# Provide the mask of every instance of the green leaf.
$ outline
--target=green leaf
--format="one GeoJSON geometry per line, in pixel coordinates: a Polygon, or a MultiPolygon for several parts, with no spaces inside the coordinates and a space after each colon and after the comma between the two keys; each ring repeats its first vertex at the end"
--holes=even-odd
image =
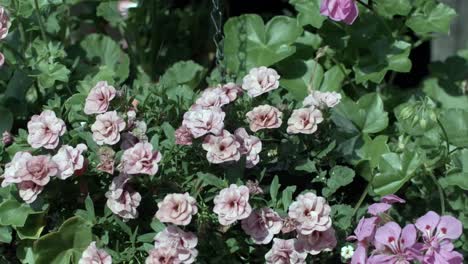
{"type": "Polygon", "coordinates": [[[368,55],[361,56],[356,66],[352,66],[356,76],[356,81],[358,84],[370,81],[378,84],[382,82],[387,72],[391,70],[398,72],[410,72],[412,65],[411,60],[408,58],[411,50],[411,44],[403,41],[394,41],[392,44],[388,38],[382,38],[368,45],[370,47],[368,55]]]}
{"type": "Polygon", "coordinates": [[[441,112],[440,120],[447,134],[449,142],[454,145],[460,147],[468,147],[468,110],[456,109],[446,109],[441,112]]]}
{"type": "Polygon", "coordinates": [[[316,172],[317,170],[316,165],[315,167],[315,162],[310,160],[311,159],[306,159],[308,160],[303,160],[298,162],[295,168],[295,170],[309,172],[309,173],[316,172]]]}
{"type": "Polygon", "coordinates": [[[369,160],[371,168],[377,167],[380,161],[380,157],[384,154],[390,152],[389,146],[387,144],[388,136],[380,135],[373,139],[368,135],[363,135],[364,144],[362,148],[358,150],[358,155],[364,160],[369,160]]]}
{"type": "Polygon", "coordinates": [[[166,226],[156,218],[153,218],[153,219],[150,225],[152,229],[153,230],[157,233],[161,232],[162,231],[166,228],[166,226]]]}
{"type": "Polygon", "coordinates": [[[293,195],[296,190],[296,186],[289,186],[285,188],[282,193],[282,202],[284,211],[287,211],[289,206],[291,203],[293,199],[293,195]]]}
{"type": "Polygon", "coordinates": [[[353,208],[351,206],[344,204],[336,204],[338,205],[334,205],[330,208],[332,209],[331,214],[333,220],[334,226],[335,226],[342,230],[346,230],[351,227],[352,221],[353,208]]]}
{"type": "Polygon", "coordinates": [[[72,217],[65,221],[59,229],[58,231],[50,233],[39,238],[34,244],[33,251],[36,258],[36,264],[55,264],[74,263],[78,263],[82,253],[92,240],[91,224],[87,221],[79,217],[72,217]]]}
{"type": "Polygon", "coordinates": [[[406,21],[406,25],[418,34],[425,34],[435,32],[448,34],[452,20],[456,17],[456,13],[454,9],[442,3],[438,3],[438,4],[434,1],[428,1],[420,8],[418,8],[416,12],[406,21]]]}
{"type": "Polygon", "coordinates": [[[271,183],[269,191],[270,191],[270,196],[274,205],[276,204],[278,192],[281,185],[279,184],[279,180],[278,176],[275,175],[271,183]]]}
{"type": "Polygon", "coordinates": [[[1,106],[0,107],[0,118],[1,116],[0,123],[0,134],[1,134],[5,131],[10,131],[12,127],[14,119],[13,121],[13,115],[10,110],[1,106]]]}
{"type": "Polygon", "coordinates": [[[468,172],[460,172],[462,173],[457,173],[451,174],[438,180],[442,187],[445,188],[449,186],[455,186],[460,188],[466,191],[468,191],[468,172]]]}
{"type": "Polygon", "coordinates": [[[124,82],[127,78],[129,74],[129,59],[128,55],[123,52],[118,44],[113,40],[109,37],[103,35],[95,34],[89,34],[85,39],[81,41],[80,45],[86,52],[86,58],[92,63],[94,58],[98,58],[100,61],[100,63],[107,66],[115,72],[115,79],[120,83],[124,82]]]}
{"type": "Polygon", "coordinates": [[[295,47],[291,46],[302,33],[302,28],[298,23],[296,19],[284,16],[275,16],[265,25],[261,17],[257,15],[250,14],[232,18],[226,22],[224,27],[225,37],[225,57],[227,66],[230,71],[244,73],[254,67],[263,66],[270,66],[286,58],[295,52],[295,47]]]}
{"type": "Polygon", "coordinates": [[[450,186],[455,186],[460,188],[464,190],[468,190],[468,149],[463,149],[455,152],[451,155],[453,167],[454,168],[449,171],[447,177],[439,178],[439,182],[444,188],[450,186]]]}
{"type": "Polygon", "coordinates": [[[198,172],[197,175],[198,179],[202,181],[204,184],[205,185],[215,186],[216,187],[222,189],[227,187],[227,183],[223,180],[212,174],[208,173],[206,173],[198,172]]]}
{"type": "Polygon", "coordinates": [[[373,4],[373,6],[378,14],[388,18],[392,18],[393,16],[398,15],[404,16],[408,15],[412,8],[410,0],[394,0],[390,1],[386,0],[375,0],[373,4]]]}
{"type": "Polygon", "coordinates": [[[372,183],[375,193],[382,196],[395,193],[408,181],[409,181],[416,171],[421,165],[424,159],[421,155],[416,152],[405,151],[404,153],[399,155],[396,153],[386,153],[381,155],[378,167],[379,172],[375,176],[372,183]]]}
{"type": "Polygon", "coordinates": [[[113,26],[117,26],[123,22],[124,21],[118,9],[118,3],[114,1],[109,1],[111,2],[102,2],[98,5],[97,10],[97,16],[103,17],[106,21],[107,21],[113,26]]]}
{"type": "Polygon", "coordinates": [[[314,90],[318,90],[319,89],[323,79],[323,74],[324,74],[322,66],[314,60],[302,61],[304,60],[288,60],[278,65],[278,69],[281,75],[280,83],[298,100],[302,100],[307,96],[308,92],[308,87],[314,90]]]}
{"type": "Polygon", "coordinates": [[[24,226],[29,215],[34,212],[29,205],[21,203],[15,200],[4,200],[0,205],[0,225],[7,226],[11,226],[20,227],[24,226]]]}
{"type": "Polygon", "coordinates": [[[335,65],[326,71],[324,75],[323,81],[321,85],[319,90],[322,91],[337,92],[341,91],[343,82],[347,74],[345,74],[339,65],[335,65]]]}
{"type": "Polygon", "coordinates": [[[298,20],[301,25],[311,25],[316,28],[320,28],[326,19],[326,17],[320,14],[321,0],[289,0],[289,3],[293,5],[298,12],[298,20]]]}
{"type": "Polygon", "coordinates": [[[34,214],[30,214],[27,219],[24,226],[22,227],[17,227],[16,229],[21,240],[22,239],[38,239],[40,236],[46,224],[45,219],[45,213],[38,213],[34,214]]]}
{"type": "Polygon", "coordinates": [[[12,231],[11,227],[7,226],[0,226],[0,243],[7,243],[7,244],[11,243],[12,239],[12,231]]]}
{"type": "Polygon", "coordinates": [[[176,102],[179,102],[179,99],[183,99],[187,103],[191,103],[194,96],[194,89],[198,87],[201,82],[206,74],[206,69],[200,65],[191,61],[182,61],[176,63],[169,68],[164,74],[161,78],[160,82],[164,89],[168,98],[176,102]]]}
{"type": "MultiPolygon", "coordinates": [[[[438,79],[434,78],[430,78],[425,80],[423,84],[423,91],[434,100],[440,102],[443,108],[458,108],[468,110],[468,96],[462,93],[458,94],[454,94],[452,91],[448,91],[444,88],[447,86],[441,86],[438,79]]],[[[458,87],[458,90],[461,91],[461,87],[458,87]]]]}
{"type": "Polygon", "coordinates": [[[323,188],[322,193],[325,197],[329,197],[333,194],[341,187],[345,186],[349,184],[353,181],[355,174],[355,172],[351,169],[347,167],[343,166],[335,166],[331,169],[329,178],[327,181],[327,187],[323,188]]]}
{"type": "Polygon", "coordinates": [[[354,125],[358,128],[364,133],[376,133],[381,131],[385,129],[388,125],[388,113],[384,109],[383,102],[379,94],[375,93],[369,93],[360,98],[357,102],[354,102],[348,98],[344,97],[339,105],[335,109],[336,113],[352,121],[354,125]]]}
{"type": "Polygon", "coordinates": [[[40,61],[36,66],[40,73],[37,77],[39,86],[46,89],[54,86],[57,81],[68,82],[69,77],[70,73],[66,66],[59,63],[49,63],[44,61],[40,61]]]}

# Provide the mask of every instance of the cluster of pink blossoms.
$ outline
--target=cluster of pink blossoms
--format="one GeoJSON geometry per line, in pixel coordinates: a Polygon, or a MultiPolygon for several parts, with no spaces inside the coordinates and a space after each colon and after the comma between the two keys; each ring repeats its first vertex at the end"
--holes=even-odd
{"type": "MultiPolygon", "coordinates": [[[[248,134],[245,128],[239,128],[235,130],[234,134],[224,129],[224,120],[226,115],[222,107],[236,100],[241,94],[243,89],[251,97],[256,97],[279,88],[279,81],[280,77],[274,69],[260,67],[251,69],[248,75],[243,78],[243,83],[241,87],[231,83],[213,88],[207,88],[184,115],[182,126],[175,131],[176,143],[180,145],[191,145],[195,138],[205,137],[202,146],[207,152],[207,160],[211,163],[217,164],[237,161],[244,155],[246,159],[246,167],[251,168],[260,162],[259,154],[262,149],[262,144],[259,138],[248,134]]],[[[287,132],[291,134],[313,134],[317,129],[317,125],[323,121],[322,110],[328,107],[334,107],[341,101],[341,95],[334,92],[322,92],[314,91],[304,101],[304,108],[294,110],[288,121],[287,132]]],[[[281,127],[283,114],[277,107],[266,104],[255,107],[245,115],[250,128],[253,133],[264,129],[273,129],[281,127]]]]}
{"type": "Polygon", "coordinates": [[[321,15],[327,16],[331,19],[335,21],[344,21],[345,23],[350,25],[353,24],[357,17],[358,17],[359,11],[357,4],[357,1],[353,0],[322,0],[320,11],[321,15]]]}
{"type": "MultiPolygon", "coordinates": [[[[74,175],[80,175],[86,168],[86,163],[83,154],[88,148],[83,144],[79,144],[75,147],[66,145],[62,145],[54,156],[46,155],[40,155],[34,156],[30,153],[21,151],[15,154],[12,160],[6,165],[3,177],[2,188],[11,184],[17,184],[20,197],[27,203],[31,203],[35,201],[44,188],[50,181],[54,177],[64,180],[74,175]]],[[[43,148],[52,150],[58,147],[60,138],[66,131],[66,127],[64,121],[57,117],[53,111],[49,110],[45,110],[39,115],[34,115],[28,123],[28,136],[27,140],[31,147],[38,149],[43,148]]]]}
{"type": "Polygon", "coordinates": [[[425,264],[437,264],[442,263],[459,264],[463,263],[463,255],[453,250],[454,246],[452,242],[460,237],[462,233],[462,223],[457,219],[449,215],[441,216],[432,211],[427,212],[423,217],[418,218],[414,224],[408,224],[402,229],[399,224],[393,221],[388,221],[387,211],[391,208],[393,203],[404,203],[404,200],[394,195],[383,196],[380,203],[370,205],[367,212],[373,216],[361,219],[352,236],[347,239],[356,241],[356,249],[352,258],[351,264],[367,263],[371,264],[394,263],[410,263],[414,261],[425,264]]]}
{"type": "Polygon", "coordinates": [[[78,263],[79,264],[112,264],[112,257],[105,251],[96,247],[96,242],[92,241],[90,244],[85,250],[82,254],[82,255],[78,263]]]}
{"type": "MultiPolygon", "coordinates": [[[[120,175],[113,180],[106,195],[108,208],[114,213],[125,220],[137,218],[138,214],[137,209],[141,200],[141,195],[128,185],[132,175],[142,174],[151,175],[155,175],[158,170],[158,164],[163,156],[157,151],[153,150],[153,146],[147,142],[146,131],[146,124],[136,120],[136,102],[131,110],[127,112],[128,123],[114,111],[108,111],[112,100],[116,97],[116,89],[105,81],[100,81],[91,90],[86,99],[84,110],[87,115],[97,114],[95,123],[91,127],[94,141],[99,145],[114,145],[121,142],[121,148],[124,149],[118,169],[121,171],[120,175]],[[134,128],[132,132],[121,133],[126,129],[134,128]]],[[[103,146],[98,153],[100,161],[96,169],[112,174],[114,173],[114,157],[115,153],[112,148],[103,146]]]]}

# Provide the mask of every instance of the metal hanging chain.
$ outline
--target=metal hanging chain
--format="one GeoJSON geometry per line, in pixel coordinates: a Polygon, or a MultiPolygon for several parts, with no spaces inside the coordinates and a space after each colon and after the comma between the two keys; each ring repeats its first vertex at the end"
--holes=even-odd
{"type": "Polygon", "coordinates": [[[216,65],[220,72],[221,77],[221,81],[224,82],[225,80],[226,68],[225,70],[223,59],[224,61],[224,36],[222,30],[223,15],[220,0],[212,0],[211,20],[213,24],[215,31],[213,37],[213,41],[215,45],[216,49],[216,65]]]}

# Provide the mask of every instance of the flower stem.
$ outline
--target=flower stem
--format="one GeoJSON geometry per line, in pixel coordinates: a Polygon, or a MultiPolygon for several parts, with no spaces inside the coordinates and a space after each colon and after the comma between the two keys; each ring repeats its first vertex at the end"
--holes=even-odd
{"type": "Polygon", "coordinates": [[[365,189],[354,208],[353,212],[351,216],[351,218],[354,217],[357,212],[357,211],[363,202],[364,200],[367,196],[371,187],[373,180],[374,176],[372,176],[365,189]]]}
{"type": "Polygon", "coordinates": [[[430,176],[437,188],[439,194],[440,204],[442,214],[445,214],[445,197],[444,192],[437,179],[432,172],[428,174],[430,175],[430,176]]]}
{"type": "Polygon", "coordinates": [[[368,9],[372,11],[374,11],[372,6],[367,3],[366,3],[361,0],[356,0],[356,1],[368,9]]]}
{"type": "Polygon", "coordinates": [[[40,13],[39,7],[38,0],[34,0],[35,7],[39,25],[41,33],[42,39],[45,41],[47,39],[46,37],[44,24],[41,16],[40,13]]]}

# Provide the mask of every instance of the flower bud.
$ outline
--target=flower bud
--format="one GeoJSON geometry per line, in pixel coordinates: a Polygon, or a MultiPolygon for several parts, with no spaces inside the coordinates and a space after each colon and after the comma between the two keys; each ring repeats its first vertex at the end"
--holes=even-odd
{"type": "Polygon", "coordinates": [[[14,139],[10,132],[6,131],[4,131],[2,135],[2,141],[4,145],[4,146],[8,146],[12,144],[14,140],[14,139]]]}

